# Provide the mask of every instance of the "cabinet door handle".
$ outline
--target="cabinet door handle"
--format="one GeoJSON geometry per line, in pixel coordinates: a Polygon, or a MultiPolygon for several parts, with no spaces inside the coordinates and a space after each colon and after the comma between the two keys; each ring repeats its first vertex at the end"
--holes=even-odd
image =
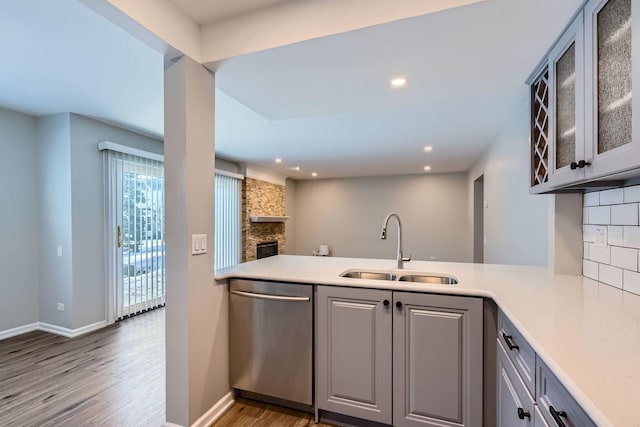
{"type": "Polygon", "coordinates": [[[503,332],[502,333],[503,338],[509,349],[510,350],[515,350],[513,349],[519,350],[519,346],[513,341],[513,336],[509,335],[505,335],[507,334],[503,332]]]}
{"type": "Polygon", "coordinates": [[[549,406],[549,410],[552,416],[552,417],[558,426],[559,427],[566,427],[566,425],[562,419],[560,417],[567,418],[567,413],[564,411],[557,411],[552,407],[554,406],[549,406]]]}
{"type": "Polygon", "coordinates": [[[590,162],[588,162],[584,160],[580,160],[578,163],[578,168],[583,168],[590,165],[590,162]]]}
{"type": "Polygon", "coordinates": [[[396,307],[399,309],[401,309],[403,305],[402,302],[398,301],[396,303],[396,307]]]}
{"type": "Polygon", "coordinates": [[[518,408],[517,410],[518,418],[522,420],[526,418],[530,418],[530,412],[528,411],[526,411],[522,408],[518,408]]]}
{"type": "Polygon", "coordinates": [[[390,304],[389,300],[384,299],[386,300],[383,301],[383,305],[386,307],[388,307],[390,304]]]}

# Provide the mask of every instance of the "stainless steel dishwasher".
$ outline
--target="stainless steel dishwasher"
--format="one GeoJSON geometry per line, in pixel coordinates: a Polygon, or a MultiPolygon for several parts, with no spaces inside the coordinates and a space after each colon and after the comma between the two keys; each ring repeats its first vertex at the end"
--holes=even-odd
{"type": "Polygon", "coordinates": [[[243,280],[230,281],[230,379],[232,387],[237,391],[251,393],[305,405],[312,406],[313,366],[313,286],[303,285],[243,280]]]}

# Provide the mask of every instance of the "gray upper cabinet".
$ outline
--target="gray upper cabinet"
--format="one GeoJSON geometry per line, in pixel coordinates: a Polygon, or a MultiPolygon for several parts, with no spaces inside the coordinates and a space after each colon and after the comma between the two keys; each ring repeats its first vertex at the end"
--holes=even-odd
{"type": "Polygon", "coordinates": [[[640,97],[632,97],[633,81],[640,82],[640,30],[637,17],[639,12],[640,2],[636,0],[590,0],[584,8],[585,42],[586,110],[585,159],[591,163],[585,170],[586,178],[595,178],[613,173],[640,167],[640,130],[637,124],[640,116],[640,97]]]}
{"type": "Polygon", "coordinates": [[[394,343],[393,426],[482,426],[482,388],[483,358],[482,299],[474,298],[400,292],[394,292],[393,339],[394,343]]]}
{"type": "Polygon", "coordinates": [[[317,286],[317,405],[319,409],[387,424],[392,424],[391,370],[392,366],[392,313],[391,309],[392,291],[346,288],[331,286],[317,286]]]}
{"type": "Polygon", "coordinates": [[[536,193],[565,188],[574,184],[600,179],[620,173],[635,170],[640,174],[640,130],[634,124],[634,113],[640,118],[640,99],[632,98],[632,82],[640,80],[640,53],[633,56],[633,50],[640,50],[640,40],[632,44],[640,35],[635,11],[640,5],[640,0],[589,0],[575,16],[527,82],[531,89],[531,192],[536,193]]]}

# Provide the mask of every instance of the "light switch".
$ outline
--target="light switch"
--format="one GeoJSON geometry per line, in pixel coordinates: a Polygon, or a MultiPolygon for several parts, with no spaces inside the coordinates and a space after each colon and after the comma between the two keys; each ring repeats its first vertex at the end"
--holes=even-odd
{"type": "Polygon", "coordinates": [[[192,255],[203,254],[207,252],[207,234],[193,234],[192,237],[192,255]]]}
{"type": "Polygon", "coordinates": [[[58,245],[57,248],[57,257],[62,257],[63,255],[63,247],[60,245],[58,245]]]}

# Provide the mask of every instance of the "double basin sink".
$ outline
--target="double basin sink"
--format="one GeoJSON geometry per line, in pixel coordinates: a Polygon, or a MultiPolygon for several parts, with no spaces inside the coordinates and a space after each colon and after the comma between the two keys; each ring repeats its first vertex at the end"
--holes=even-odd
{"type": "Polygon", "coordinates": [[[422,273],[406,273],[371,271],[349,270],[340,274],[341,277],[349,278],[375,280],[381,280],[405,282],[431,284],[453,285],[459,283],[456,277],[445,275],[422,273]]]}

